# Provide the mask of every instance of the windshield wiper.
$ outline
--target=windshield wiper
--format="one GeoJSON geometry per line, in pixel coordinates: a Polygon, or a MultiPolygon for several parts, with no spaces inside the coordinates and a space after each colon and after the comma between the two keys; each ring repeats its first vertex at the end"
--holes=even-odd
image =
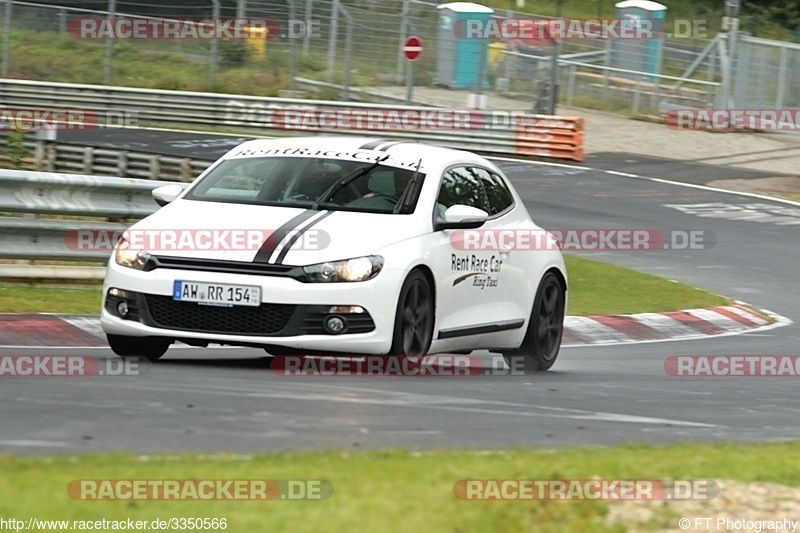
{"type": "Polygon", "coordinates": [[[404,202],[409,192],[413,190],[419,174],[419,170],[421,165],[422,159],[420,159],[412,176],[409,182],[403,191],[397,202],[394,207],[392,213],[395,214],[399,213],[402,208],[404,202]]]}
{"type": "Polygon", "coordinates": [[[313,210],[318,210],[321,204],[328,200],[330,198],[343,187],[365,174],[376,167],[385,160],[389,158],[389,153],[374,162],[357,168],[352,171],[331,185],[314,203],[311,208],[313,210]]]}

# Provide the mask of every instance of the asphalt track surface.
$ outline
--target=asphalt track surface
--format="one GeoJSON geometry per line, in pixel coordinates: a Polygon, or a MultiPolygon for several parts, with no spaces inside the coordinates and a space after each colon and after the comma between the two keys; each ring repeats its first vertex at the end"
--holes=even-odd
{"type": "MultiPolygon", "coordinates": [[[[757,333],[689,341],[564,348],[553,370],[531,376],[427,377],[284,377],[270,371],[260,350],[220,348],[174,348],[141,376],[69,378],[0,378],[0,453],[29,454],[83,453],[120,450],[143,453],[198,451],[254,452],[311,449],[363,449],[391,447],[414,449],[589,445],[641,442],[658,444],[679,441],[732,440],[750,442],[796,439],[800,434],[796,416],[800,409],[796,378],[692,378],[668,376],[663,365],[669,355],[797,355],[800,348],[800,305],[797,286],[800,260],[800,208],[775,201],[582,168],[501,161],[536,221],[547,228],[702,230],[715,236],[711,249],[597,253],[590,256],[699,286],[778,313],[794,321],[791,325],[757,333]],[[750,214],[749,220],[730,218],[732,212],[750,214]],[[668,207],[704,204],[704,209],[668,207]]],[[[3,348],[0,355],[78,355],[114,360],[109,349],[3,348]]],[[[660,165],[658,178],[702,182],[695,166],[673,161],[660,165]]]]}

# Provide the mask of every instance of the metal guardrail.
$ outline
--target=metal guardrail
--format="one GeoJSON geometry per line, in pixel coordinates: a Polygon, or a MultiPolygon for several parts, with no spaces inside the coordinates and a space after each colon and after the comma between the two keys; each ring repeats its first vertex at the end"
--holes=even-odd
{"type": "MultiPolygon", "coordinates": [[[[80,173],[85,175],[123,177],[140,179],[191,182],[203,172],[216,158],[203,159],[183,158],[174,156],[135,152],[125,150],[101,148],[32,140],[26,139],[23,143],[29,155],[23,161],[21,169],[57,173],[80,173]]],[[[10,166],[9,158],[0,152],[0,166],[10,166]]],[[[0,131],[0,146],[3,142],[6,132],[0,131]]]]}
{"type": "Polygon", "coordinates": [[[22,213],[28,216],[0,216],[0,259],[15,259],[74,261],[95,261],[108,259],[110,252],[107,245],[82,243],[79,235],[97,234],[112,235],[127,228],[129,224],[113,219],[140,219],[159,209],[149,193],[153,189],[173,182],[107,177],[6,170],[0,170],[0,213],[22,213]],[[53,216],[79,216],[84,219],[53,218],[53,216]],[[49,218],[35,218],[45,214],[49,218]]]}
{"type": "Polygon", "coordinates": [[[157,207],[150,195],[152,189],[172,182],[67,174],[60,174],[11,170],[0,170],[0,211],[20,213],[51,214],[129,218],[140,218],[148,215],[155,211],[157,207]]]}
{"type": "MultiPolygon", "coordinates": [[[[35,171],[58,173],[75,173],[97,176],[107,176],[170,181],[190,182],[204,171],[216,158],[201,159],[183,158],[174,156],[60,143],[34,139],[31,134],[24,139],[23,144],[29,156],[24,159],[21,169],[35,171]]],[[[7,155],[0,152],[0,166],[11,166],[7,155]]],[[[8,133],[0,129],[0,146],[4,145],[8,133]]]]}
{"type": "Polygon", "coordinates": [[[79,243],[78,232],[90,232],[95,235],[103,233],[109,235],[124,231],[129,225],[119,223],[65,220],[38,219],[9,217],[0,217],[0,258],[6,259],[69,261],[102,261],[108,258],[112,252],[105,246],[101,248],[87,244],[83,246],[79,243]]]}
{"type": "Polygon", "coordinates": [[[34,169],[60,173],[71,173],[76,172],[94,175],[120,176],[134,178],[190,182],[206,169],[213,160],[197,160],[153,154],[52,143],[48,143],[35,155],[34,169]]]}
{"type": "MultiPolygon", "coordinates": [[[[0,100],[7,109],[40,109],[76,111],[95,116],[100,124],[114,123],[139,127],[168,126],[187,126],[210,130],[221,127],[265,133],[296,134],[328,133],[363,135],[379,135],[390,138],[422,140],[453,148],[497,154],[518,155],[518,120],[540,118],[545,116],[517,114],[512,121],[498,123],[490,111],[469,111],[474,122],[467,128],[439,128],[377,129],[341,124],[321,124],[310,127],[306,124],[293,123],[287,118],[292,111],[326,113],[334,116],[361,115],[374,117],[377,112],[386,116],[413,113],[420,115],[433,112],[442,112],[441,108],[263,97],[92,85],[0,79],[0,100]]],[[[548,157],[576,159],[559,150],[548,157]]],[[[548,134],[544,129],[537,133],[548,134]]]]}

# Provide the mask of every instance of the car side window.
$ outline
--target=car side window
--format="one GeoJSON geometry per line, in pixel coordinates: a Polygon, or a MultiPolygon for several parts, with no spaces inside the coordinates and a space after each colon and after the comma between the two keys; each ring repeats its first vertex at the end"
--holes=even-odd
{"type": "Polygon", "coordinates": [[[457,204],[472,206],[491,213],[491,205],[483,185],[483,181],[477,172],[475,167],[468,167],[461,166],[448,169],[442,177],[442,183],[437,201],[438,215],[441,217],[446,209],[457,204]]]}
{"type": "Polygon", "coordinates": [[[493,201],[493,197],[495,194],[495,186],[489,171],[480,167],[469,167],[469,171],[479,179],[486,194],[488,209],[484,209],[490,216],[499,212],[496,206],[497,202],[493,201]]]}
{"type": "Polygon", "coordinates": [[[479,170],[483,180],[484,188],[486,191],[492,210],[489,215],[492,215],[503,212],[511,206],[514,202],[513,196],[502,177],[498,174],[481,168],[479,170]]]}

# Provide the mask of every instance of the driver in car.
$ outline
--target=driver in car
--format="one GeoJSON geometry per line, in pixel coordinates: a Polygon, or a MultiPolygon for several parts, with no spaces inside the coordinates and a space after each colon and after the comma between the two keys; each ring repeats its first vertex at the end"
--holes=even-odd
{"type": "Polygon", "coordinates": [[[411,174],[407,171],[387,171],[383,170],[370,175],[368,181],[367,189],[362,197],[347,204],[353,207],[362,207],[366,208],[373,207],[384,207],[396,203],[408,185],[411,179],[411,174]]]}

